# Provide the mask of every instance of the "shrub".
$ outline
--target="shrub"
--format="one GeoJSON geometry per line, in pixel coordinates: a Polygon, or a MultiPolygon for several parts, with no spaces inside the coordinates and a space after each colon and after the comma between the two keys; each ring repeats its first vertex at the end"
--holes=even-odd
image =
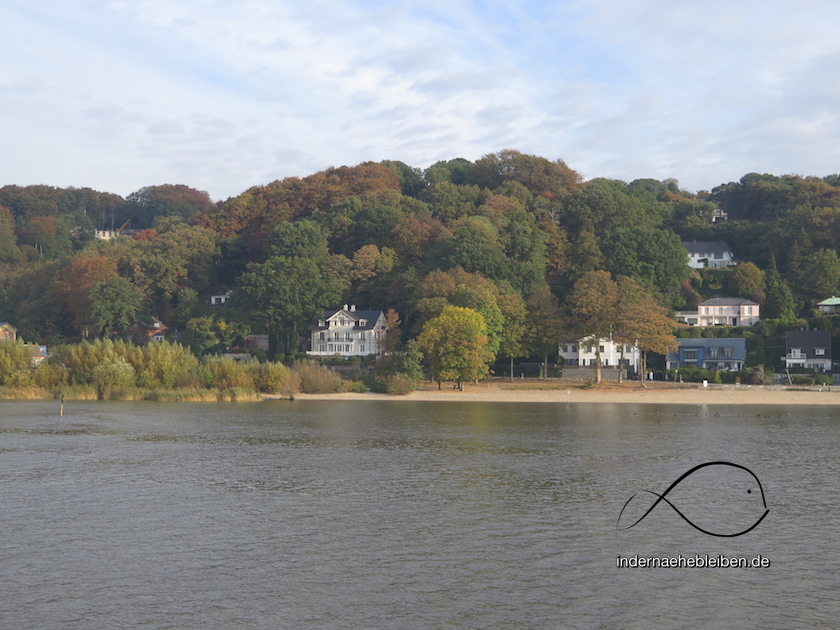
{"type": "Polygon", "coordinates": [[[816,385],[833,385],[833,379],[832,375],[828,374],[818,374],[814,376],[814,381],[816,385]]]}
{"type": "Polygon", "coordinates": [[[386,389],[387,393],[391,395],[406,395],[415,390],[415,384],[414,380],[404,374],[397,374],[392,376],[387,380],[386,389]]]}
{"type": "Polygon", "coordinates": [[[291,396],[300,390],[300,380],[297,374],[281,363],[261,363],[259,364],[252,364],[252,372],[255,385],[258,391],[273,394],[281,394],[287,396],[291,396]]]}
{"type": "Polygon", "coordinates": [[[315,364],[309,361],[299,361],[294,364],[294,370],[300,380],[300,388],[303,393],[331,393],[338,392],[340,388],[341,379],[339,375],[328,368],[324,366],[315,364]]]}
{"type": "Polygon", "coordinates": [[[233,389],[254,390],[254,379],[248,364],[240,363],[228,358],[211,359],[206,362],[205,366],[212,376],[212,386],[220,390],[233,389]]]}
{"type": "Polygon", "coordinates": [[[121,357],[118,356],[98,364],[93,368],[92,375],[92,379],[94,384],[103,389],[116,388],[126,388],[135,386],[136,382],[136,375],[134,367],[121,357]]]}
{"type": "Polygon", "coordinates": [[[36,386],[47,388],[53,388],[68,384],[70,376],[69,371],[64,365],[54,365],[45,361],[40,364],[32,373],[32,379],[36,386]]]}
{"type": "Polygon", "coordinates": [[[365,393],[368,389],[363,381],[355,380],[342,380],[340,390],[343,393],[365,393]]]}

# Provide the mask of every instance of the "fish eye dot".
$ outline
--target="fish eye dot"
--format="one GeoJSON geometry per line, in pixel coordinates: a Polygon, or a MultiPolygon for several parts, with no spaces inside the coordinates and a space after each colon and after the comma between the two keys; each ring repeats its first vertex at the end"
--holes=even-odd
{"type": "Polygon", "coordinates": [[[748,494],[751,494],[751,489],[748,489],[748,494]]]}

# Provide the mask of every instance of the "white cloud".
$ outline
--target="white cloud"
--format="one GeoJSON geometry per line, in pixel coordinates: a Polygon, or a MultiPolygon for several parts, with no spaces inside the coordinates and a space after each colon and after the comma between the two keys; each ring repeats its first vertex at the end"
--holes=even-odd
{"type": "Polygon", "coordinates": [[[836,171],[840,150],[835,145],[839,91],[832,77],[840,52],[832,26],[838,22],[840,7],[820,1],[706,2],[574,0],[558,3],[461,0],[418,2],[248,0],[236,3],[215,0],[48,0],[32,5],[16,0],[0,8],[0,119],[8,148],[0,168],[5,183],[89,186],[125,195],[151,183],[184,183],[223,198],[274,179],[367,160],[398,159],[417,167],[460,156],[470,159],[508,147],[563,160],[589,177],[676,177],[688,188],[709,188],[752,171],[822,175],[836,171]]]}

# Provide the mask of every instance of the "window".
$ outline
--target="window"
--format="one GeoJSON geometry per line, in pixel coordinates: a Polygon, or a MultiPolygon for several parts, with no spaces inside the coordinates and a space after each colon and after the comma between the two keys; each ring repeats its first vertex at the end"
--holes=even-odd
{"type": "Polygon", "coordinates": [[[815,348],[814,350],[814,354],[818,356],[824,356],[825,354],[825,348],[815,348]]]}
{"type": "Polygon", "coordinates": [[[733,347],[724,347],[723,350],[723,358],[726,359],[732,359],[733,357],[733,347]]]}
{"type": "Polygon", "coordinates": [[[600,353],[604,353],[605,352],[605,348],[604,345],[599,345],[599,351],[600,353]]]}
{"type": "Polygon", "coordinates": [[[367,333],[363,332],[359,334],[359,339],[361,342],[365,342],[366,340],[366,334],[367,333]]]}
{"type": "Polygon", "coordinates": [[[366,346],[363,344],[361,344],[360,347],[360,351],[361,353],[365,353],[366,349],[366,346]]]}
{"type": "Polygon", "coordinates": [[[723,253],[721,252],[715,252],[714,254],[714,258],[719,260],[723,258],[723,253]]]}
{"type": "Polygon", "coordinates": [[[351,332],[347,332],[345,335],[345,341],[352,341],[352,334],[351,332]]]}
{"type": "Polygon", "coordinates": [[[367,320],[365,319],[360,319],[359,321],[359,325],[362,326],[366,326],[367,324],[367,320]]]}
{"type": "Polygon", "coordinates": [[[325,352],[326,350],[326,344],[319,344],[319,351],[321,352],[325,352]]]}
{"type": "Polygon", "coordinates": [[[717,347],[710,347],[709,350],[709,358],[712,359],[716,359],[718,358],[718,354],[719,348],[717,347]]]}
{"type": "Polygon", "coordinates": [[[318,321],[318,325],[319,327],[323,327],[324,325],[324,320],[320,319],[318,321]]]}
{"type": "Polygon", "coordinates": [[[334,340],[336,340],[336,341],[340,339],[340,333],[338,332],[334,332],[334,340]]]}
{"type": "Polygon", "coordinates": [[[692,360],[696,361],[698,357],[698,349],[688,349],[688,348],[684,350],[684,360],[692,360]]]}
{"type": "Polygon", "coordinates": [[[320,341],[324,341],[325,339],[325,332],[320,332],[319,335],[319,339],[320,341]]]}
{"type": "Polygon", "coordinates": [[[578,349],[576,345],[572,345],[572,352],[575,353],[579,350],[578,349]]]}

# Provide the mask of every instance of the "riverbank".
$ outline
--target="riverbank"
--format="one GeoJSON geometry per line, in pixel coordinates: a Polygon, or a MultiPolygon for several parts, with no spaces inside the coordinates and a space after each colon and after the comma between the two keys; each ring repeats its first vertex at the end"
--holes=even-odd
{"type": "Polygon", "coordinates": [[[371,400],[500,402],[521,403],[606,403],[760,405],[840,405],[840,387],[793,388],[785,386],[725,386],[715,385],[704,388],[701,384],[687,384],[677,385],[654,383],[643,389],[637,382],[619,384],[607,382],[592,388],[582,387],[579,382],[558,379],[547,383],[509,383],[495,382],[465,385],[465,391],[452,390],[451,385],[446,389],[424,386],[405,396],[390,396],[385,394],[363,393],[321,394],[296,394],[296,400],[371,400]]]}

